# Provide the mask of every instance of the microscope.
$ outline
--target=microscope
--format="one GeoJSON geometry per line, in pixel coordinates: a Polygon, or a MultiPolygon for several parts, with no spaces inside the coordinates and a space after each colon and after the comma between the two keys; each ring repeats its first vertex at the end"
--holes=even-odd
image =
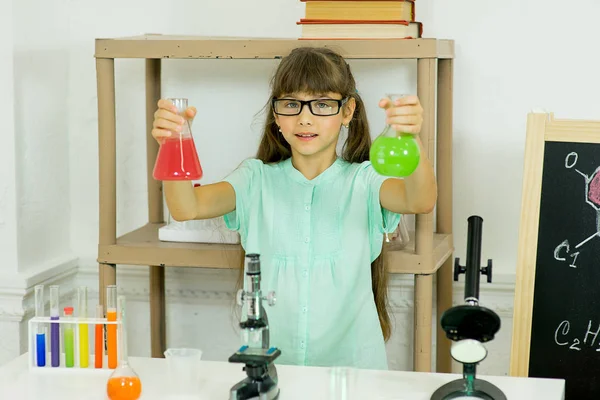
{"type": "Polygon", "coordinates": [[[237,295],[237,304],[246,308],[247,318],[239,324],[243,335],[249,338],[243,346],[229,358],[229,362],[246,364],[243,369],[246,373],[247,377],[233,386],[230,391],[230,400],[244,400],[248,399],[265,400],[274,400],[279,398],[280,391],[278,385],[277,371],[273,362],[281,353],[279,349],[270,346],[269,327],[267,315],[263,306],[263,299],[270,307],[275,304],[275,293],[270,291],[266,297],[262,297],[261,286],[261,270],[259,254],[246,254],[246,290],[240,289],[237,295]]]}
{"type": "Polygon", "coordinates": [[[487,276],[487,283],[492,282],[492,261],[488,260],[487,267],[480,268],[481,243],[483,218],[471,215],[468,219],[468,232],[466,264],[465,268],[459,264],[459,258],[455,258],[454,273],[454,280],[458,281],[459,275],[465,272],[465,285],[464,298],[465,304],[453,307],[444,312],[441,318],[441,325],[448,339],[452,340],[451,355],[453,359],[463,364],[463,378],[452,381],[440,387],[433,394],[430,400],[447,400],[456,398],[471,397],[488,400],[506,400],[504,393],[493,384],[475,377],[477,364],[487,357],[487,350],[483,343],[493,340],[495,335],[500,330],[500,318],[494,311],[479,305],[479,283],[480,273],[487,276]]]}

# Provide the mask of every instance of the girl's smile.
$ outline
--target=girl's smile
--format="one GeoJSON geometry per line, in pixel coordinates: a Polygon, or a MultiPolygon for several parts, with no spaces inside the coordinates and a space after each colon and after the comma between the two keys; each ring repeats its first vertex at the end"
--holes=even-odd
{"type": "Polygon", "coordinates": [[[312,141],[314,139],[318,136],[318,134],[310,132],[303,132],[299,133],[296,133],[295,136],[300,140],[306,142],[312,141]]]}

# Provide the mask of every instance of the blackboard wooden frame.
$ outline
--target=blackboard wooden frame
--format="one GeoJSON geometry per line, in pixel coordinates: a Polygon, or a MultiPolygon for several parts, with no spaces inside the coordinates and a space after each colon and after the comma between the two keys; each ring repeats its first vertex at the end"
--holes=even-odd
{"type": "Polygon", "coordinates": [[[523,190],[522,195],[516,277],[510,369],[509,376],[527,377],[529,372],[530,350],[534,292],[536,271],[536,264],[542,181],[542,177],[544,169],[545,142],[600,143],[600,121],[582,120],[555,119],[553,113],[532,112],[527,115],[527,133],[524,160],[523,190]]]}

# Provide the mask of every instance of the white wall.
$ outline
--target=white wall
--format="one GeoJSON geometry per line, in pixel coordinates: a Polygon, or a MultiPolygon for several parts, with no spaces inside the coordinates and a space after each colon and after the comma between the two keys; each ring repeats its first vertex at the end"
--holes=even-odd
{"type": "Polygon", "coordinates": [[[0,99],[0,113],[2,121],[3,141],[0,152],[0,252],[3,256],[3,262],[0,268],[0,275],[17,272],[18,265],[17,232],[16,185],[15,127],[13,85],[13,76],[14,72],[13,63],[13,33],[12,2],[8,1],[0,18],[0,55],[0,99]]]}
{"type": "MultiPolygon", "coordinates": [[[[600,8],[597,2],[583,1],[569,6],[570,15],[577,21],[576,39],[565,33],[562,3],[539,0],[498,2],[489,0],[474,0],[462,2],[417,2],[417,17],[425,22],[425,36],[456,39],[454,138],[454,214],[456,255],[465,258],[467,217],[476,213],[484,218],[483,257],[494,259],[497,274],[514,274],[516,261],[526,115],[533,107],[543,107],[564,118],[595,118],[600,104],[597,94],[600,84],[595,78],[599,60],[594,50],[600,29],[593,21],[600,8]]],[[[145,18],[126,18],[134,11],[122,10],[110,25],[102,23],[103,10],[82,11],[88,5],[74,4],[71,26],[79,43],[70,63],[72,90],[70,94],[72,162],[79,167],[71,169],[73,215],[73,244],[83,258],[94,259],[97,233],[97,162],[94,72],[92,54],[94,37],[127,35],[148,32],[194,34],[294,37],[300,34],[295,21],[303,15],[303,6],[298,0],[238,3],[247,12],[231,13],[224,9],[232,7],[229,3],[210,10],[198,3],[190,3],[179,20],[164,20],[159,17],[170,12],[150,3],[145,7],[149,13],[145,18]]],[[[263,117],[255,118],[266,100],[269,78],[277,61],[211,60],[165,60],[163,64],[163,96],[185,96],[201,110],[193,128],[205,174],[204,183],[220,179],[236,166],[241,158],[254,152],[263,117]],[[236,109],[235,118],[223,106],[234,96],[242,96],[247,109],[236,109]],[[237,148],[222,146],[227,138],[236,138],[237,148]]],[[[146,219],[143,79],[143,62],[139,60],[118,60],[117,65],[119,210],[118,231],[124,232],[140,225],[146,219]]],[[[381,95],[391,90],[414,91],[416,72],[413,62],[354,60],[351,64],[367,106],[374,136],[383,128],[383,117],[376,104],[381,95]]],[[[103,9],[111,10],[111,2],[103,9]]]]}
{"type": "Polygon", "coordinates": [[[37,268],[48,260],[58,258],[70,252],[70,240],[69,163],[68,98],[69,22],[68,2],[64,0],[56,2],[41,2],[34,0],[13,1],[14,11],[13,38],[14,50],[14,91],[17,188],[18,207],[19,271],[23,272],[37,268]]]}
{"type": "MultiPolygon", "coordinates": [[[[3,144],[0,151],[0,250],[11,259],[0,264],[0,275],[31,276],[45,270],[63,274],[73,268],[72,259],[77,256],[84,275],[74,279],[95,287],[98,222],[97,112],[94,52],[94,38],[135,35],[143,33],[295,37],[301,32],[295,22],[303,16],[304,5],[299,0],[281,0],[212,2],[209,8],[205,2],[109,1],[100,3],[56,1],[51,4],[37,0],[4,1],[0,21],[0,53],[9,57],[0,57],[0,113],[3,123],[3,144]]],[[[596,79],[600,58],[596,50],[600,29],[596,23],[600,5],[591,0],[582,0],[565,7],[564,2],[544,0],[472,0],[453,2],[439,1],[417,1],[417,16],[425,25],[425,36],[456,40],[454,126],[454,215],[456,256],[465,257],[467,217],[475,213],[485,218],[482,259],[493,258],[497,280],[514,281],[517,246],[526,115],[532,107],[543,107],[560,117],[598,119],[600,82],[596,79]]],[[[165,60],[163,71],[164,96],[185,96],[201,110],[193,128],[207,182],[222,178],[244,157],[254,153],[262,119],[255,117],[266,101],[268,80],[277,61],[205,60],[165,60]],[[223,105],[236,104],[234,117],[223,105]],[[234,138],[235,148],[225,146],[225,139],[234,138]]],[[[146,221],[144,82],[142,59],[116,61],[118,152],[118,234],[134,229],[146,221]]],[[[365,97],[374,136],[383,128],[383,115],[376,105],[380,96],[389,91],[415,91],[415,62],[351,60],[361,93],[365,97]]],[[[140,326],[147,325],[147,273],[144,268],[124,269],[123,292],[140,294],[140,326]]],[[[183,325],[185,309],[214,315],[216,303],[193,297],[171,302],[169,333],[183,325]]],[[[490,372],[505,374],[510,341],[511,298],[505,294],[496,309],[502,312],[504,326],[495,353],[504,360],[491,366],[490,372]]],[[[411,326],[410,280],[398,279],[400,290],[394,293],[400,323],[411,326]]],[[[195,276],[170,270],[169,285],[174,289],[195,276]]],[[[143,330],[134,353],[147,354],[149,335],[143,330]]],[[[482,282],[482,303],[493,297],[497,286],[482,282]]],[[[20,283],[24,294],[35,283],[53,276],[40,275],[20,283]]],[[[394,353],[396,368],[410,368],[408,355],[394,353]]],[[[395,343],[411,344],[403,329],[396,332],[395,343]]],[[[231,337],[224,317],[216,322],[224,337],[231,337]]],[[[19,321],[23,309],[7,314],[19,321]]],[[[188,343],[193,336],[169,336],[188,343]]],[[[192,291],[172,289],[176,297],[192,291]]],[[[215,345],[207,337],[203,347],[215,345]]],[[[204,329],[198,321],[194,329],[204,329]]],[[[456,300],[461,301],[459,285],[456,300]]]]}
{"type": "Polygon", "coordinates": [[[459,2],[433,1],[427,34],[442,37],[450,37],[456,40],[454,154],[455,159],[454,198],[455,243],[458,255],[464,254],[466,243],[466,218],[471,214],[480,214],[484,219],[483,257],[494,259],[497,273],[514,273],[518,240],[526,115],[533,107],[541,107],[561,118],[600,119],[600,81],[597,77],[600,56],[597,50],[600,31],[596,16],[600,14],[600,3],[590,0],[565,3],[558,1],[529,0],[525,1],[510,0],[499,3],[491,0],[468,0],[459,2]]]}

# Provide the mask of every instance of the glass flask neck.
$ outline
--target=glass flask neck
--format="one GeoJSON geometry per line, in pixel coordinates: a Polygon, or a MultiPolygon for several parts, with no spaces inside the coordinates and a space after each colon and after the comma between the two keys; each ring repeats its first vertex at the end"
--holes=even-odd
{"type": "Polygon", "coordinates": [[[181,114],[188,108],[188,99],[186,98],[169,98],[168,100],[172,102],[177,109],[178,113],[181,114]]]}
{"type": "Polygon", "coordinates": [[[387,137],[396,137],[398,136],[396,130],[390,125],[386,125],[383,131],[380,136],[387,137]]]}
{"type": "MultiPolygon", "coordinates": [[[[380,136],[391,137],[398,137],[398,132],[391,125],[387,124],[386,125],[384,129],[384,130],[380,136]]],[[[406,96],[406,94],[396,93],[388,93],[384,96],[389,99],[392,104],[392,105],[389,106],[392,107],[394,102],[399,99],[406,96]]]]}
{"type": "MultiPolygon", "coordinates": [[[[168,100],[172,102],[176,108],[179,115],[183,116],[184,113],[188,107],[188,98],[169,98],[168,100]]],[[[191,137],[191,130],[188,119],[184,117],[185,121],[180,132],[173,132],[172,138],[177,138],[175,139],[183,138],[187,138],[191,137]]]]}
{"type": "Polygon", "coordinates": [[[407,94],[399,93],[387,93],[385,96],[393,102],[399,99],[407,96],[407,94]]]}

